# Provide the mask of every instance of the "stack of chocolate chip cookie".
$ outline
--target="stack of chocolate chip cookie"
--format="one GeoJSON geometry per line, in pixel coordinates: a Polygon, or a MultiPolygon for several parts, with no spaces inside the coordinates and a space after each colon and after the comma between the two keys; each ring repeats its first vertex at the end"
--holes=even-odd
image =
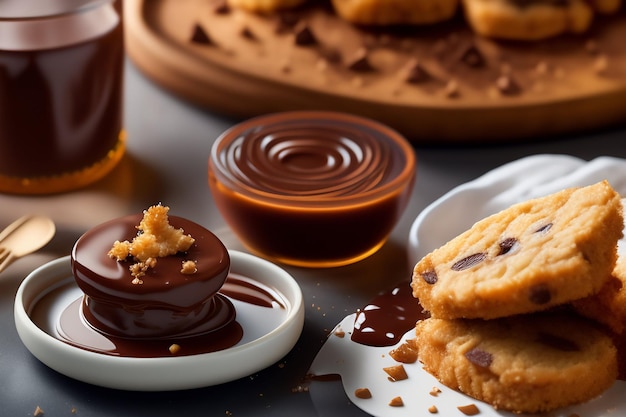
{"type": "Polygon", "coordinates": [[[416,339],[423,368],[432,374],[444,385],[491,404],[496,408],[518,412],[543,412],[593,399],[613,384],[618,374],[617,351],[607,329],[618,332],[623,330],[626,306],[619,302],[626,268],[617,261],[617,244],[624,226],[620,195],[604,180],[591,186],[569,189],[544,197],[520,203],[478,222],[470,229],[424,257],[415,267],[412,282],[413,294],[430,314],[430,318],[416,323],[416,339]]]}

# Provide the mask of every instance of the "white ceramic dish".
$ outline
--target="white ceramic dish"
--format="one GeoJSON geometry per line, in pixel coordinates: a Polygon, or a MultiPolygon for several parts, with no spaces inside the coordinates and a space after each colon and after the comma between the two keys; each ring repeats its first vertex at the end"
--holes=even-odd
{"type": "Polygon", "coordinates": [[[304,308],[301,290],[295,280],[285,271],[276,265],[249,254],[230,250],[232,272],[248,276],[260,283],[271,287],[282,296],[286,307],[277,314],[275,310],[251,305],[242,306],[238,300],[232,300],[237,310],[237,320],[244,329],[244,337],[236,346],[220,351],[196,355],[152,358],[137,358],[107,355],[86,350],[65,343],[55,335],[55,328],[60,314],[65,307],[82,295],[71,274],[69,257],[60,258],[42,266],[31,273],[23,282],[17,292],[15,306],[15,321],[18,333],[23,343],[32,354],[49,367],[72,378],[96,385],[125,390],[158,391],[189,389],[220,384],[246,376],[269,366],[279,360],[293,348],[301,333],[304,321],[304,308]],[[38,307],[48,308],[47,323],[35,323],[30,315],[37,303],[44,303],[38,307]]]}
{"type": "MultiPolygon", "coordinates": [[[[518,202],[554,192],[566,187],[588,185],[607,178],[617,191],[626,197],[626,160],[608,157],[597,158],[589,162],[566,155],[537,155],[518,160],[502,166],[476,179],[452,190],[426,208],[417,218],[411,228],[408,249],[411,266],[423,256],[469,228],[476,221],[518,202]]],[[[469,404],[478,405],[481,417],[520,417],[520,415],[495,410],[490,406],[443,386],[431,375],[424,371],[419,363],[405,365],[409,379],[391,383],[382,368],[398,364],[387,353],[398,345],[387,347],[371,347],[353,342],[348,335],[353,331],[356,314],[351,314],[336,326],[347,335],[342,338],[335,336],[333,331],[312,364],[310,370],[315,375],[339,374],[346,394],[357,407],[374,416],[403,416],[430,415],[428,407],[435,405],[440,416],[463,416],[456,407],[469,404]],[[355,388],[368,387],[374,396],[370,399],[360,399],[355,396],[355,388]],[[397,396],[403,397],[404,407],[390,407],[388,401],[397,396]],[[429,395],[432,387],[440,387],[441,393],[436,396],[429,395]]],[[[551,413],[549,417],[569,417],[573,415],[603,417],[626,415],[626,381],[617,381],[614,385],[601,396],[585,404],[561,409],[551,413]]],[[[412,328],[404,336],[402,340],[415,337],[412,328]]],[[[626,246],[622,240],[619,248],[623,251],[626,246]]]]}

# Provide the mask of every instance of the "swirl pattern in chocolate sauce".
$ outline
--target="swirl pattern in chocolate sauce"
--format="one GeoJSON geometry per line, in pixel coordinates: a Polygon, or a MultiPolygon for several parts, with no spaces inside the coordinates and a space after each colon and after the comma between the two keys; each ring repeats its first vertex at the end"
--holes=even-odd
{"type": "Polygon", "coordinates": [[[401,150],[394,148],[387,134],[365,125],[348,120],[333,120],[310,119],[306,120],[283,120],[252,127],[242,132],[220,153],[219,158],[223,171],[230,173],[230,180],[251,191],[295,198],[332,198],[357,195],[379,188],[396,178],[404,164],[398,162],[406,159],[401,150]]]}
{"type": "Polygon", "coordinates": [[[226,131],[214,142],[209,163],[209,183],[217,206],[231,228],[249,249],[280,262],[306,267],[328,267],[350,264],[368,256],[381,247],[408,203],[414,178],[415,158],[410,144],[394,130],[372,120],[335,112],[285,112],[250,119],[226,131]]]}

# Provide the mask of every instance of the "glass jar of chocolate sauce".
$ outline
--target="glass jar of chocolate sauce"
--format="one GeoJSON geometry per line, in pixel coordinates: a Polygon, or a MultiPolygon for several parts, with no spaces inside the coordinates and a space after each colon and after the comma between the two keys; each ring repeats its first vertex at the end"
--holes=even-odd
{"type": "Polygon", "coordinates": [[[125,152],[125,137],[123,129],[123,71],[124,53],[121,0],[1,0],[0,5],[0,192],[27,194],[37,194],[69,191],[89,184],[103,177],[117,165],[125,152]]]}

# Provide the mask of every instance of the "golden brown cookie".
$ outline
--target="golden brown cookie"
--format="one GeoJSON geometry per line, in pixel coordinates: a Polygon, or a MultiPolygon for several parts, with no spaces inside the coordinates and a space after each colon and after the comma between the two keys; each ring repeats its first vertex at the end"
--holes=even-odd
{"type": "Polygon", "coordinates": [[[340,17],[352,23],[366,25],[422,24],[429,24],[444,21],[453,17],[458,10],[459,0],[332,0],[333,7],[340,17]]]}
{"type": "Polygon", "coordinates": [[[622,236],[623,223],[621,198],[607,182],[603,181],[587,187],[566,189],[548,196],[519,203],[474,224],[472,228],[424,257],[415,265],[412,282],[413,294],[434,318],[482,318],[487,319],[543,310],[597,293],[607,281],[615,265],[617,254],[617,242],[622,236]]]}
{"type": "Polygon", "coordinates": [[[463,6],[466,19],[475,32],[486,37],[504,39],[529,41],[548,38],[567,33],[581,33],[586,31],[592,23],[593,17],[593,12],[589,4],[584,0],[463,0],[463,6]]]}
{"type": "Polygon", "coordinates": [[[580,300],[575,300],[572,304],[577,312],[585,316],[605,325],[614,333],[621,334],[626,327],[626,257],[618,257],[617,263],[611,277],[598,293],[580,300]]]}
{"type": "Polygon", "coordinates": [[[528,413],[546,412],[558,408],[587,401],[595,397],[611,386],[617,376],[617,353],[611,339],[586,320],[575,315],[570,316],[544,313],[527,315],[491,320],[453,320],[427,319],[417,323],[416,330],[416,341],[419,351],[419,358],[425,370],[432,374],[444,385],[491,404],[497,409],[528,413]]]}

